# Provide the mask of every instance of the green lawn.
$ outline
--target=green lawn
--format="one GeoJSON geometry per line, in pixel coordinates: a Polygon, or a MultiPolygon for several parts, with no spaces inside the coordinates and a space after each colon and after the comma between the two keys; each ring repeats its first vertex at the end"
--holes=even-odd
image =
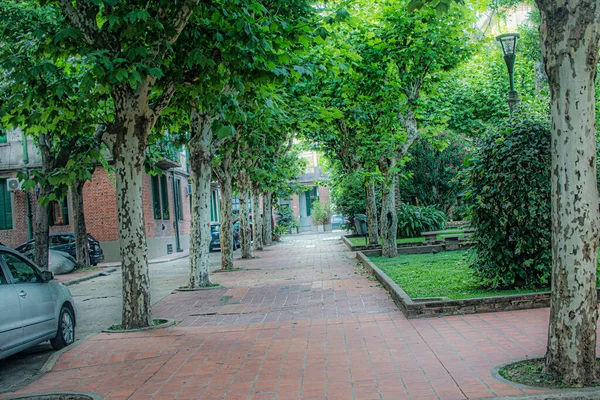
{"type": "Polygon", "coordinates": [[[486,290],[479,287],[469,267],[469,258],[474,253],[471,249],[458,251],[442,252],[435,254],[401,255],[392,259],[383,258],[379,256],[370,256],[370,260],[381,269],[412,298],[447,297],[451,299],[460,299],[519,294],[546,291],[550,289],[526,290],[486,290]]]}

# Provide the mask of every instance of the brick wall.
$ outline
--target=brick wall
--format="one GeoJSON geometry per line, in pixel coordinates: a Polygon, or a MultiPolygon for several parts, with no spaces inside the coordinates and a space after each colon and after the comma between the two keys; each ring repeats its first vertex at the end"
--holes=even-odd
{"type": "Polygon", "coordinates": [[[107,171],[102,168],[97,168],[93,175],[92,180],[87,182],[84,186],[83,192],[84,206],[84,212],[87,230],[95,239],[101,242],[106,241],[118,241],[116,202],[116,192],[115,185],[111,179],[107,171]]]}

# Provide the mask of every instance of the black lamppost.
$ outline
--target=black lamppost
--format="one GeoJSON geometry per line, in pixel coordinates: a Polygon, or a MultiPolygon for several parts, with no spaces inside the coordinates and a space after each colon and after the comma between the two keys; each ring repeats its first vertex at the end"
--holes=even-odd
{"type": "Polygon", "coordinates": [[[507,33],[496,37],[496,40],[500,42],[504,54],[504,58],[508,71],[510,83],[510,90],[507,99],[511,116],[517,109],[518,103],[520,99],[514,88],[514,66],[516,55],[517,42],[520,35],[517,33],[507,33]]]}

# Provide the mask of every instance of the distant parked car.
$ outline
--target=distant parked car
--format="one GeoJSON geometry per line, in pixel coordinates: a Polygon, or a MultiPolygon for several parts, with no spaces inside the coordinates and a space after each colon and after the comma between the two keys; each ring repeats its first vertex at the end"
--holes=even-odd
{"type": "MultiPolygon", "coordinates": [[[[239,233],[240,223],[240,217],[236,217],[233,222],[235,230],[239,233]]],[[[252,214],[250,214],[249,217],[251,240],[253,240],[253,223],[252,214]]],[[[275,227],[275,221],[274,217],[272,217],[271,224],[272,229],[276,228],[275,227]]],[[[264,234],[264,227],[263,229],[263,236],[264,234]]],[[[261,216],[263,216],[262,213],[261,216]]]]}
{"type": "MultiPolygon", "coordinates": [[[[209,250],[212,251],[216,249],[216,248],[220,248],[220,239],[221,223],[211,223],[210,228],[211,236],[211,240],[209,250]]],[[[240,241],[240,237],[239,232],[235,229],[233,229],[233,246],[234,250],[239,248],[241,246],[240,241]]]]}
{"type": "MultiPolygon", "coordinates": [[[[76,259],[76,246],[74,233],[62,233],[60,234],[54,234],[50,235],[50,241],[49,245],[50,249],[67,253],[76,259]]],[[[87,241],[88,239],[88,246],[90,258],[90,264],[96,265],[104,260],[103,252],[98,241],[88,234],[87,241]]],[[[35,252],[35,240],[33,239],[15,248],[15,249],[29,258],[33,259],[35,252]]]]}
{"type": "Polygon", "coordinates": [[[48,340],[55,349],[60,349],[73,343],[75,339],[75,330],[76,322],[75,303],[68,288],[59,283],[53,281],[53,274],[49,271],[41,271],[29,260],[16,251],[0,245],[0,359],[4,358],[48,340]]]}
{"type": "Polygon", "coordinates": [[[345,221],[344,217],[339,215],[334,215],[331,217],[331,221],[332,229],[341,229],[345,221]]]}

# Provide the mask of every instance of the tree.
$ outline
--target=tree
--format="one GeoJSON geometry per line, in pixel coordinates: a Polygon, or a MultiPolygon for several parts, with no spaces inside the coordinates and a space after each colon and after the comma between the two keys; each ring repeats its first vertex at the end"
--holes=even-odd
{"type": "Polygon", "coordinates": [[[37,184],[40,190],[36,207],[35,238],[36,242],[35,261],[43,269],[48,269],[48,260],[50,212],[49,204],[53,201],[60,201],[68,194],[69,186],[73,188],[75,220],[76,246],[78,262],[84,266],[90,265],[87,250],[87,236],[81,198],[77,197],[85,181],[91,178],[90,167],[101,159],[100,147],[100,137],[96,128],[101,113],[99,103],[104,102],[106,96],[83,83],[86,67],[81,58],[61,59],[51,62],[47,59],[47,54],[60,50],[55,43],[61,32],[59,13],[53,7],[37,7],[29,2],[6,1],[0,7],[3,17],[0,23],[0,30],[7,39],[0,44],[0,62],[4,71],[2,85],[5,89],[2,93],[3,100],[0,114],[8,125],[20,127],[33,137],[40,150],[42,168],[20,176],[25,182],[22,187],[29,192],[37,184]]]}
{"type": "Polygon", "coordinates": [[[61,12],[60,24],[62,28],[52,41],[60,45],[51,52],[46,52],[45,56],[56,63],[62,60],[80,59],[85,68],[81,83],[88,88],[96,88],[111,96],[108,105],[110,118],[103,126],[103,140],[111,151],[115,164],[119,238],[123,279],[123,303],[122,324],[125,329],[145,327],[152,324],[147,255],[147,250],[142,211],[142,174],[148,137],[162,112],[168,104],[175,90],[175,84],[163,76],[163,68],[168,65],[176,46],[177,41],[196,5],[197,0],[174,2],[162,0],[149,4],[144,1],[122,1],[72,2],[64,0],[41,1],[41,3],[61,12]]]}
{"type": "Polygon", "coordinates": [[[565,384],[578,386],[596,383],[600,373],[596,359],[597,299],[596,286],[598,259],[598,241],[600,234],[598,215],[598,194],[596,176],[595,80],[598,60],[598,46],[600,38],[600,1],[588,0],[566,1],[535,0],[541,15],[540,31],[542,52],[551,93],[552,141],[552,292],[546,363],[546,370],[565,384]]]}

